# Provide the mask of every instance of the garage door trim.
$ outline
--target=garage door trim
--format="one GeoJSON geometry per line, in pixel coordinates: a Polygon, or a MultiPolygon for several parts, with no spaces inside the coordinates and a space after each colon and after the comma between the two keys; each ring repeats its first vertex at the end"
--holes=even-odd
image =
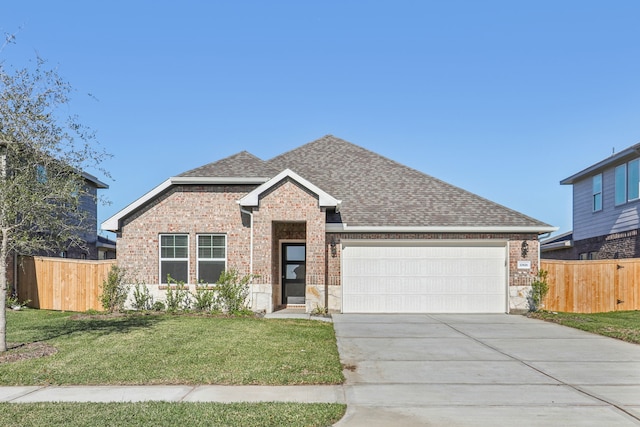
{"type": "MultiPolygon", "coordinates": [[[[504,252],[493,251],[492,259],[505,264],[501,266],[494,262],[494,278],[491,292],[487,293],[486,297],[494,296],[493,303],[487,303],[493,307],[490,312],[508,312],[509,302],[508,286],[509,264],[508,239],[457,239],[435,240],[413,239],[342,239],[341,244],[343,251],[341,258],[342,309],[345,313],[345,296],[354,298],[354,294],[345,294],[346,285],[349,286],[345,264],[348,260],[348,247],[377,247],[381,248],[390,247],[429,247],[436,248],[440,247],[461,248],[502,248],[504,252]],[[496,298],[501,297],[500,305],[496,298]]],[[[438,305],[436,311],[432,308],[427,311],[406,311],[409,312],[448,312],[446,311],[438,311],[442,306],[438,305]]],[[[409,295],[403,292],[396,294],[388,290],[388,295],[409,295]]],[[[450,300],[455,300],[454,294],[448,293],[450,300]]],[[[351,310],[354,306],[349,304],[355,300],[350,300],[347,308],[351,310]]],[[[374,294],[380,298],[386,291],[380,291],[384,293],[374,294]]],[[[429,292],[425,292],[425,296],[428,300],[429,292]]],[[[401,311],[380,311],[384,312],[403,312],[401,311]]],[[[453,312],[467,312],[465,311],[449,311],[453,312]]],[[[448,310],[446,306],[441,310],[448,310]]],[[[381,304],[387,304],[383,300],[381,304]]],[[[481,311],[468,311],[472,312],[483,312],[481,311]]],[[[474,308],[472,310],[480,310],[474,308]]]]}

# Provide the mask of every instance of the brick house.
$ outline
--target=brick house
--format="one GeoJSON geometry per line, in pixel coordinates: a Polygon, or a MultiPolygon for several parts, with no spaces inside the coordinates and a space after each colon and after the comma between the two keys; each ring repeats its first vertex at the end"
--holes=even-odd
{"type": "Polygon", "coordinates": [[[640,227],[640,142],[609,157],[561,181],[560,185],[571,185],[573,190],[573,231],[544,240],[542,247],[542,257],[548,259],[581,260],[602,259],[631,258],[640,257],[640,240],[638,236],[640,227]]]}
{"type": "Polygon", "coordinates": [[[304,306],[308,312],[320,306],[341,312],[501,312],[527,308],[528,279],[537,272],[539,261],[539,235],[553,231],[553,227],[330,135],[265,161],[245,151],[170,178],[104,222],[102,228],[117,233],[118,262],[160,298],[169,275],[190,285],[215,282],[222,270],[234,269],[243,274],[256,274],[251,286],[251,308],[270,312],[284,306],[304,306]]]}

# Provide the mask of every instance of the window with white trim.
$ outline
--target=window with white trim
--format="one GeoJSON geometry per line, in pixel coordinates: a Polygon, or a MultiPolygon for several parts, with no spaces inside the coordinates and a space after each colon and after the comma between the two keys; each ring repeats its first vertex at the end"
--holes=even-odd
{"type": "Polygon", "coordinates": [[[218,234],[201,234],[197,236],[198,245],[197,256],[197,267],[198,283],[203,283],[210,284],[217,283],[221,273],[226,270],[226,236],[218,234]]]}
{"type": "Polygon", "coordinates": [[[188,234],[162,234],[160,237],[160,284],[167,284],[169,275],[174,281],[188,283],[189,246],[189,238],[188,234]]]}
{"type": "Polygon", "coordinates": [[[640,159],[636,159],[629,162],[627,168],[627,197],[628,201],[636,200],[640,198],[640,159]]]}
{"type": "Polygon", "coordinates": [[[640,199],[640,159],[636,159],[624,164],[620,165],[615,168],[614,177],[615,175],[615,205],[621,205],[627,202],[640,199]]]}
{"type": "Polygon", "coordinates": [[[593,186],[593,212],[602,211],[602,173],[594,176],[592,180],[593,186]]]}

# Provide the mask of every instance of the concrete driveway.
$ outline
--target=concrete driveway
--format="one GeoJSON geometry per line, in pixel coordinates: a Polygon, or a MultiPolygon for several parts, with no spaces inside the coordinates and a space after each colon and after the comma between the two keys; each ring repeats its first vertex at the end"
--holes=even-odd
{"type": "Polygon", "coordinates": [[[545,426],[640,426],[640,346],[517,315],[343,315],[333,316],[341,359],[345,365],[347,414],[336,426],[545,426]]]}

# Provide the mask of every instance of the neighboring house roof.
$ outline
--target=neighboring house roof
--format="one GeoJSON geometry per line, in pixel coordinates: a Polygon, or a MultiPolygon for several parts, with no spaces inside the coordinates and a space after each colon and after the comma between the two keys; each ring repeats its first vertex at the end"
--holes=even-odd
{"type": "Polygon", "coordinates": [[[570,185],[584,178],[601,172],[607,168],[623,162],[625,160],[632,157],[636,157],[640,155],[640,143],[638,143],[615,154],[614,154],[607,158],[559,182],[562,185],[570,185]]]}
{"type": "Polygon", "coordinates": [[[101,248],[114,249],[116,248],[116,242],[106,237],[99,235],[97,237],[97,247],[101,248]]]}
{"type": "Polygon", "coordinates": [[[85,172],[81,172],[82,177],[86,180],[93,184],[99,189],[107,189],[109,188],[108,184],[105,183],[101,181],[94,176],[90,174],[85,172]]]}
{"type": "Polygon", "coordinates": [[[423,173],[331,135],[328,135],[266,161],[261,160],[246,151],[189,171],[168,180],[105,222],[102,227],[109,230],[117,230],[119,220],[171,185],[189,179],[202,181],[238,178],[265,179],[257,184],[262,184],[288,169],[294,174],[305,181],[304,187],[314,186],[316,195],[321,191],[339,203],[339,214],[332,215],[326,231],[431,232],[528,232],[543,233],[558,230],[556,228],[423,173]]]}
{"type": "Polygon", "coordinates": [[[542,252],[546,252],[555,250],[566,249],[573,247],[573,230],[568,232],[564,233],[540,241],[540,248],[542,252]]]}

